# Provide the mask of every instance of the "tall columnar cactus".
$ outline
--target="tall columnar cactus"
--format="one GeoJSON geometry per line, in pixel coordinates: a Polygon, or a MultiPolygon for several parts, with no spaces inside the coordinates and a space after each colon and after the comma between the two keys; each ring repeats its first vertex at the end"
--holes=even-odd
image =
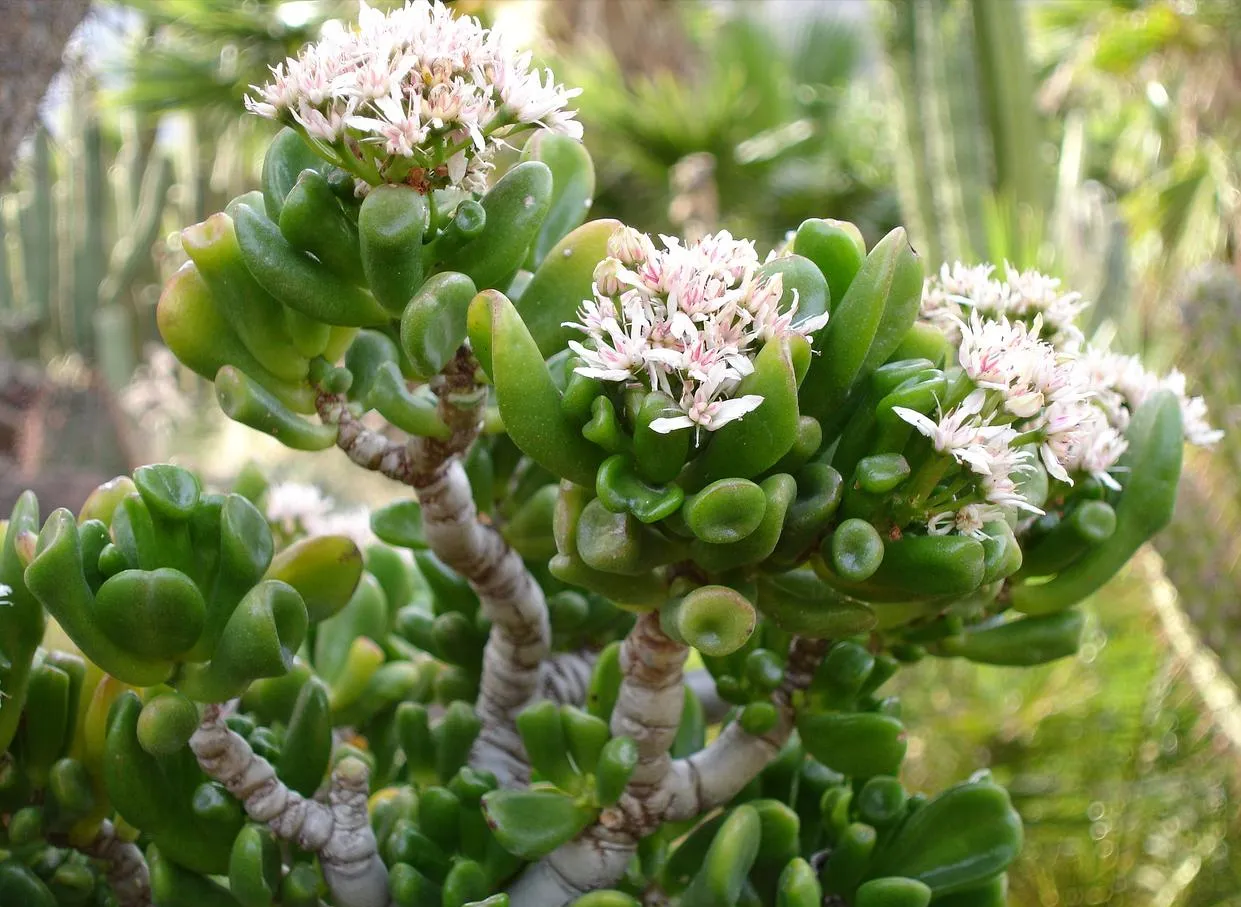
{"type": "Polygon", "coordinates": [[[1050,202],[1048,171],[1040,150],[1041,131],[1034,105],[1033,79],[1027,57],[1021,5],[1001,0],[897,0],[882,5],[886,58],[894,86],[893,99],[901,109],[900,133],[910,153],[897,157],[902,206],[916,241],[933,264],[964,258],[981,258],[993,252],[988,232],[998,227],[1012,237],[1020,234],[1030,212],[1046,211],[1050,202]],[[998,202],[999,215],[988,211],[988,200],[998,202]]]}
{"type": "Polygon", "coordinates": [[[901,785],[906,726],[883,685],[907,662],[930,656],[1005,666],[1033,665],[1075,653],[1084,621],[1079,609],[1171,516],[1184,440],[1211,441],[1200,407],[1132,361],[1080,349],[1073,322],[1081,301],[1041,274],[950,268],[929,282],[900,228],[868,250],[854,224],[812,218],[769,258],[724,232],[689,243],[586,217],[594,176],[564,89],[478,23],[423,1],[384,15],[365,8],[361,22],[279,66],[248,106],[287,125],[267,151],[261,187],[181,234],[190,261],[166,284],[157,315],[164,340],[183,363],[212,381],[225,414],[298,450],[337,450],[406,491],[370,516],[376,544],[300,533],[288,513],[253,474],[219,494],[178,466],[147,466],[98,490],[77,515],[58,509],[41,526],[27,497],[6,528],[6,581],[56,619],[40,650],[12,648],[31,668],[20,735],[5,760],[9,850],[0,886],[38,904],[114,897],[122,903],[443,907],[675,905],[1002,905],[1023,829],[1006,791],[983,772],[928,798],[901,785]],[[62,895],[82,851],[109,853],[110,883],[75,869],[75,895],[62,895]],[[519,161],[494,180],[492,154],[502,143],[522,146],[519,161]],[[706,670],[685,676],[693,651],[706,670]]]}
{"type": "Polygon", "coordinates": [[[99,369],[111,386],[118,387],[133,373],[136,346],[150,336],[151,309],[140,291],[160,278],[151,252],[160,235],[166,203],[174,181],[172,161],[135,130],[128,130],[115,155],[92,96],[81,87],[75,91],[74,113],[59,141],[54,141],[43,126],[36,130],[25,187],[0,206],[9,249],[16,249],[0,277],[0,298],[5,348],[17,358],[38,358],[74,350],[99,369]]]}

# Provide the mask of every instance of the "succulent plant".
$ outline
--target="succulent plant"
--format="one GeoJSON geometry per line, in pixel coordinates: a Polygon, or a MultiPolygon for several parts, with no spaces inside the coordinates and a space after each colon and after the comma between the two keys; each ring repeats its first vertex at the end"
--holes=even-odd
{"type": "Polygon", "coordinates": [[[277,69],[249,106],[287,125],[268,148],[261,187],[181,234],[190,261],[166,284],[157,312],[162,337],[182,363],[212,381],[225,414],[300,451],[337,450],[405,491],[370,517],[377,544],[273,530],[260,507],[265,481],[251,473],[220,494],[177,465],[147,466],[98,489],[77,515],[58,509],[41,522],[34,496],[23,496],[5,528],[0,575],[12,604],[0,612],[10,740],[3,776],[8,847],[0,891],[25,903],[519,907],[627,905],[655,899],[683,905],[1001,905],[1023,830],[1006,792],[983,773],[930,797],[904,789],[905,724],[883,685],[905,664],[928,656],[1023,667],[1073,654],[1083,629],[1077,602],[1101,588],[1171,516],[1185,440],[1212,441],[1200,403],[1130,360],[1081,349],[1070,319],[1078,299],[1041,274],[952,268],[929,280],[900,228],[868,249],[854,224],[811,218],[769,258],[724,232],[689,243],[586,217],[594,177],[563,89],[477,23],[432,3],[414,3],[333,36],[277,69]],[[523,144],[519,161],[495,180],[491,153],[502,143],[523,144]]]}

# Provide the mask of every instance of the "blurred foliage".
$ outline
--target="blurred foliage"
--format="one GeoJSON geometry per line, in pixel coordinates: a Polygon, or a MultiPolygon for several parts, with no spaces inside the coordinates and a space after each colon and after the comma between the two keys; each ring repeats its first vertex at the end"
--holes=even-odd
{"type": "Polygon", "coordinates": [[[1130,231],[1136,281],[1128,317],[1138,320],[1137,342],[1170,358],[1176,335],[1176,308],[1161,304],[1193,268],[1212,260],[1237,261],[1241,234],[1241,66],[1241,7],[1232,0],[1068,0],[1036,5],[1036,54],[1046,72],[1039,98],[1043,108],[1063,123],[1079,114],[1085,118],[1083,170],[1088,178],[1098,180],[1118,198],[1130,231]]]}
{"type": "Polygon", "coordinates": [[[1010,790],[1027,828],[1023,855],[1010,873],[1010,903],[1023,907],[1104,904],[1121,907],[1241,905],[1241,829],[1238,825],[1238,750],[1222,729],[1236,725],[1239,713],[1235,689],[1204,688],[1200,678],[1211,673],[1210,655],[1185,659],[1174,643],[1163,609],[1176,610],[1156,559],[1147,556],[1096,596],[1080,655],[1044,667],[1019,671],[928,659],[901,676],[900,693],[906,714],[923,730],[911,744],[905,774],[912,788],[931,789],[966,775],[975,764],[987,764],[1010,790]]]}
{"type": "MultiPolygon", "coordinates": [[[[614,52],[587,37],[563,43],[552,65],[565,83],[583,86],[579,113],[600,175],[595,211],[666,232],[692,218],[710,229],[726,228],[769,244],[781,241],[786,225],[826,213],[855,220],[872,241],[896,223],[891,154],[883,110],[862,71],[863,34],[828,11],[799,23],[793,34],[773,28],[760,3],[731,5],[722,11],[689,2],[663,5],[663,15],[676,18],[685,35],[684,71],[625,72],[614,52]]],[[[610,44],[627,40],[614,31],[606,37],[610,44]]]]}

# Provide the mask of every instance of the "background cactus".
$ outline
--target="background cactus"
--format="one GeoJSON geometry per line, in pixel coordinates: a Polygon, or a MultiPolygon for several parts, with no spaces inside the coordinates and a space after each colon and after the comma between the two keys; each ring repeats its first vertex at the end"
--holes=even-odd
{"type": "Polygon", "coordinates": [[[154,246],[162,242],[165,212],[174,181],[173,162],[129,118],[119,136],[106,134],[96,96],[82,83],[74,92],[74,112],[58,143],[44,126],[36,129],[24,189],[3,198],[8,256],[7,280],[0,286],[5,326],[3,335],[10,358],[44,359],[74,351],[104,375],[110,387],[119,388],[131,376],[141,346],[153,338],[153,300],[150,292],[160,273],[154,246]]]}

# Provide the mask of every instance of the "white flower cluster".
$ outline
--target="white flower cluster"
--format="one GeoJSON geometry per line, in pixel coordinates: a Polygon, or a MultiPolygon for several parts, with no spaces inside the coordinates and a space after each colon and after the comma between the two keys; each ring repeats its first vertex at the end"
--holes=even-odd
{"type": "Polygon", "coordinates": [[[664,249],[657,249],[648,235],[623,226],[608,240],[608,256],[594,270],[593,299],[583,301],[577,322],[565,324],[586,334],[586,343],[570,341],[569,346],[581,360],[576,373],[606,381],[642,384],[668,394],[678,402],[680,413],[652,421],[652,430],[665,433],[684,428],[712,431],[755,410],[764,400],[760,395],[733,396],[742,379],[753,371],[753,359],[767,340],[791,334],[810,335],[827,323],[826,313],[796,321],[797,299],[784,312],[779,308],[784,292],[782,275],[763,276],[753,242],[735,239],[725,230],[685,246],[675,237],[660,236],[664,249]]]}
{"type": "Polygon", "coordinates": [[[1169,389],[1180,398],[1186,440],[1199,445],[1211,445],[1223,435],[1208,425],[1204,400],[1185,396],[1185,379],[1178,371],[1162,378],[1146,370],[1137,358],[1081,347],[1081,336],[1073,321],[1085,305],[1077,294],[1060,292],[1058,281],[1037,273],[1009,271],[1009,281],[993,280],[990,266],[967,267],[957,263],[943,268],[938,278],[926,281],[921,317],[944,330],[956,347],[961,372],[959,402],[941,411],[937,420],[910,409],[896,408],[897,414],[930,439],[933,449],[967,468],[978,481],[956,482],[950,495],[930,502],[929,532],[979,534],[984,522],[998,518],[1006,506],[1038,512],[1018,491],[1020,472],[1033,468],[1034,450],[1050,477],[1071,485],[1075,477],[1090,476],[1114,489],[1120,487],[1110,473],[1126,449],[1124,434],[1132,411],[1158,389],[1169,389]]]}
{"type": "Polygon", "coordinates": [[[302,536],[341,535],[350,537],[360,549],[375,542],[376,538],[370,528],[368,508],[362,507],[345,510],[337,510],[333,499],[313,485],[295,482],[284,482],[270,486],[265,497],[265,515],[272,528],[282,533],[286,542],[302,536]]]}
{"type": "Polygon", "coordinates": [[[550,71],[531,70],[529,52],[517,53],[494,31],[484,28],[474,17],[456,17],[438,0],[408,0],[405,6],[384,14],[362,3],[356,27],[326,28],[320,41],[272,69],[272,80],[244,100],[249,111],[299,127],[329,158],[369,182],[407,182],[432,188],[458,184],[472,191],[483,191],[495,149],[516,129],[536,125],[580,139],[583,130],[566,104],[581,91],[556,84],[550,71]]]}
{"type": "Polygon", "coordinates": [[[1088,305],[1077,292],[1062,292],[1059,280],[1032,270],[1020,271],[1006,263],[1004,280],[996,279],[994,265],[967,266],[957,262],[942,265],[939,275],[926,279],[921,306],[921,317],[937,326],[954,342],[959,340],[958,324],[972,311],[991,319],[1000,318],[1029,322],[1040,317],[1040,329],[1058,350],[1080,345],[1081,335],[1075,323],[1078,316],[1088,305]]]}

